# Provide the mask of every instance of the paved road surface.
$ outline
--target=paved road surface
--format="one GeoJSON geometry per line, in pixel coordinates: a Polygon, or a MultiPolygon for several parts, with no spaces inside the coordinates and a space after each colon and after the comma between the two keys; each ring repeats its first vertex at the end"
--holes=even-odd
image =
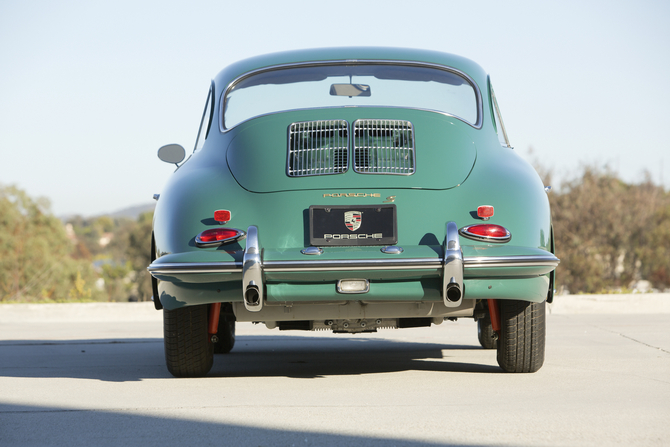
{"type": "Polygon", "coordinates": [[[148,304],[34,305],[0,305],[0,446],[323,446],[413,446],[446,445],[480,446],[591,445],[670,445],[670,313],[651,314],[656,305],[637,306],[634,314],[608,313],[617,308],[582,302],[577,306],[555,306],[548,318],[547,361],[537,374],[519,375],[505,374],[496,366],[495,353],[478,347],[474,322],[464,319],[429,328],[381,331],[377,334],[353,335],[269,331],[262,326],[239,324],[237,345],[230,355],[217,356],[210,377],[199,379],[173,379],[164,368],[161,318],[148,304]]]}

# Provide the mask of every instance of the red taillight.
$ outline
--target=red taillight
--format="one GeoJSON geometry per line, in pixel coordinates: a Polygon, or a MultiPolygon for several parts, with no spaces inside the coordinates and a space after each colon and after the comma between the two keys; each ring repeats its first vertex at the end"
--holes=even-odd
{"type": "Polygon", "coordinates": [[[508,242],[511,238],[511,233],[505,228],[499,225],[491,224],[477,224],[473,225],[467,226],[458,231],[462,236],[477,240],[488,242],[508,242]]]}
{"type": "Polygon", "coordinates": [[[231,212],[228,210],[216,210],[214,213],[214,218],[217,222],[226,223],[230,221],[231,219],[231,212]]]}
{"type": "Polygon", "coordinates": [[[237,236],[237,230],[221,228],[211,229],[203,231],[200,235],[200,240],[203,242],[207,242],[222,241],[227,239],[233,237],[237,236]]]}
{"type": "Polygon", "coordinates": [[[246,238],[246,232],[232,228],[215,228],[213,229],[209,229],[202,232],[195,238],[196,246],[201,247],[211,247],[233,242],[246,238]]]}
{"type": "Polygon", "coordinates": [[[487,220],[494,215],[494,210],[493,206],[485,205],[477,207],[477,216],[482,219],[487,220]]]}

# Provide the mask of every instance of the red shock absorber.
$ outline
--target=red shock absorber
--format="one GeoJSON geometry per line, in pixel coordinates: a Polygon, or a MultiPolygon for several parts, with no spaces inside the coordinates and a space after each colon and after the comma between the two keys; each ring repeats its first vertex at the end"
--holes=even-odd
{"type": "Polygon", "coordinates": [[[209,335],[216,335],[218,331],[218,327],[221,307],[221,303],[211,303],[209,313],[208,331],[209,335]]]}
{"type": "Polygon", "coordinates": [[[492,327],[493,331],[499,334],[501,329],[501,322],[500,318],[499,305],[497,300],[493,299],[487,299],[487,302],[489,310],[492,327]]]}

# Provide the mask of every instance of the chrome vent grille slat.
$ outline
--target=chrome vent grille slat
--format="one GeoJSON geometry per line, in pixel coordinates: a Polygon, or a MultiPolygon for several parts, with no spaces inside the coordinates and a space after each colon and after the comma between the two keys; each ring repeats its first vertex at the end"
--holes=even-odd
{"type": "Polygon", "coordinates": [[[348,122],[344,120],[324,120],[296,123],[291,124],[289,132],[287,172],[289,177],[297,177],[321,175],[338,174],[346,172],[348,168],[348,122]]]}
{"type": "Polygon", "coordinates": [[[385,174],[410,175],[415,172],[415,154],[413,125],[408,121],[400,120],[362,119],[354,122],[353,137],[353,159],[355,172],[366,174],[385,174]]]}

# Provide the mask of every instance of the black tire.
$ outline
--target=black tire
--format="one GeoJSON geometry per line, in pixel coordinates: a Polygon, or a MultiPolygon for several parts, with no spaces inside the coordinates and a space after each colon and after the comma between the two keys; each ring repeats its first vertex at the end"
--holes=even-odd
{"type": "Polygon", "coordinates": [[[235,321],[230,321],[230,317],[221,314],[217,335],[218,341],[213,344],[214,354],[222,354],[229,353],[235,345],[235,321]]]}
{"type": "Polygon", "coordinates": [[[539,303],[532,303],[523,301],[499,300],[499,304],[501,316],[501,331],[497,349],[497,360],[499,365],[505,372],[520,373],[537,372],[543,365],[545,353],[546,324],[545,311],[545,302],[539,303]]]}
{"type": "Polygon", "coordinates": [[[164,329],[164,341],[166,362],[169,372],[176,377],[198,377],[206,375],[211,369],[213,362],[213,346],[209,339],[208,330],[208,305],[197,305],[171,310],[163,309],[164,329]]]}
{"type": "Polygon", "coordinates": [[[482,318],[477,321],[478,337],[479,342],[484,349],[497,349],[497,336],[493,330],[489,312],[486,312],[486,316],[482,318]]]}

